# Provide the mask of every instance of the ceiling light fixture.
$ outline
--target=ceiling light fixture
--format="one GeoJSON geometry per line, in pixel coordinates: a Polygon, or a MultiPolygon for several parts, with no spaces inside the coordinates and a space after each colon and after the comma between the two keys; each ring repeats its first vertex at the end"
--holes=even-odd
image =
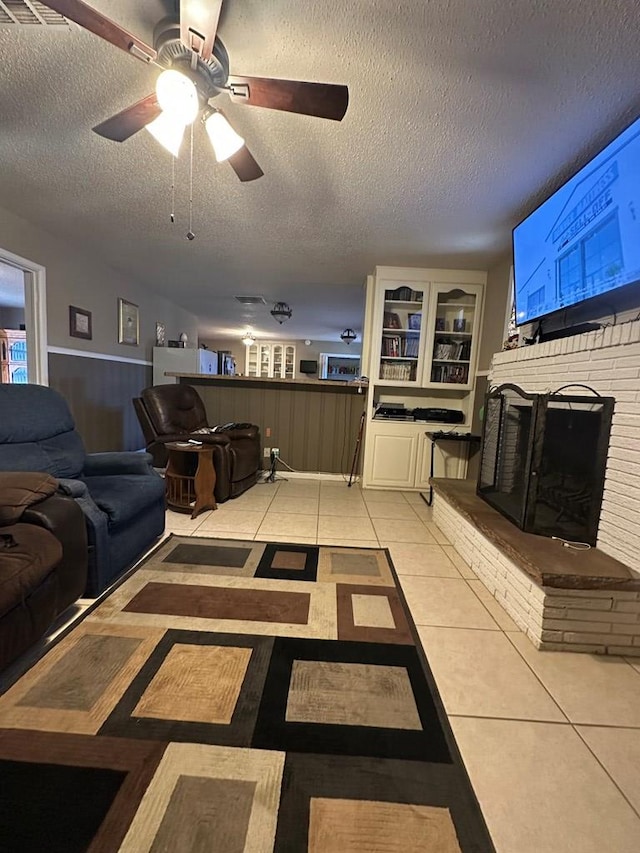
{"type": "Polygon", "coordinates": [[[356,340],[357,336],[356,332],[352,328],[347,328],[340,335],[341,339],[345,344],[349,345],[356,340]]]}
{"type": "Polygon", "coordinates": [[[147,131],[167,150],[175,157],[178,157],[186,126],[179,121],[174,119],[167,113],[163,112],[154,120],[145,126],[147,131]]]}
{"type": "Polygon", "coordinates": [[[156,85],[156,93],[159,104],[163,112],[184,125],[192,124],[200,109],[196,87],[190,79],[176,70],[170,69],[164,71],[159,75],[156,85]]]}
{"type": "Polygon", "coordinates": [[[276,302],[270,312],[280,325],[281,324],[292,317],[292,310],[286,302],[276,302]]]}
{"type": "Polygon", "coordinates": [[[215,110],[204,117],[204,124],[218,162],[223,162],[239,151],[244,146],[245,141],[231,126],[226,118],[221,111],[215,110]]]}
{"type": "Polygon", "coordinates": [[[256,339],[252,332],[248,331],[242,336],[242,341],[246,346],[250,346],[254,343],[256,339]]]}

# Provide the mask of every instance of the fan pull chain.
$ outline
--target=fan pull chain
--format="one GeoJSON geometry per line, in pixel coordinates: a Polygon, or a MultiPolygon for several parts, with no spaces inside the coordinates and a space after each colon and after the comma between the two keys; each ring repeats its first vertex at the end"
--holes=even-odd
{"type": "Polygon", "coordinates": [[[171,201],[170,220],[171,224],[175,222],[175,161],[176,159],[172,154],[171,159],[172,166],[171,175],[171,201]]]}
{"type": "Polygon", "coordinates": [[[194,138],[193,122],[190,127],[190,153],[189,176],[189,229],[187,233],[187,239],[191,240],[195,239],[195,235],[192,229],[193,199],[193,160],[194,138]]]}

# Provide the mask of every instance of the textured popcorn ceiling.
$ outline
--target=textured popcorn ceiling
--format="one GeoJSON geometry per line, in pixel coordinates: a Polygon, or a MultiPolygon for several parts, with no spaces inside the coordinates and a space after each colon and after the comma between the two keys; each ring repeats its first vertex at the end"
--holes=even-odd
{"type": "MultiPolygon", "coordinates": [[[[283,337],[336,339],[346,325],[361,330],[362,283],[375,264],[438,265],[485,268],[508,249],[513,225],[640,111],[639,19],[636,0],[325,0],[226,0],[219,32],[229,52],[232,73],[347,83],[351,104],[342,123],[230,104],[223,95],[218,101],[265,171],[265,178],[243,186],[229,167],[215,162],[202,126],[196,126],[194,242],[185,240],[188,184],[186,148],[178,168],[177,225],[169,225],[171,160],[146,131],[120,145],[95,136],[90,127],[152,91],[157,72],[77,27],[0,27],[0,205],[80,246],[198,314],[203,336],[237,330],[245,316],[233,295],[255,293],[291,304],[294,318],[279,328],[265,308],[253,313],[255,331],[283,337]]],[[[91,0],[96,6],[150,43],[154,25],[174,4],[160,0],[91,0]]]]}

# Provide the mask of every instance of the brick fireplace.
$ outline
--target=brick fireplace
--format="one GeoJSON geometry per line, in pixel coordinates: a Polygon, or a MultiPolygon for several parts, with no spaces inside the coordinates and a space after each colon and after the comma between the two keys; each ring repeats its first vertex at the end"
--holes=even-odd
{"type": "MultiPolygon", "coordinates": [[[[586,579],[580,589],[570,580],[571,588],[547,587],[522,571],[522,566],[483,535],[469,519],[465,519],[436,491],[434,519],[491,592],[539,648],[617,654],[640,655],[640,320],[634,320],[577,336],[494,354],[489,379],[490,386],[512,383],[531,393],[544,394],[570,382],[588,385],[600,394],[615,399],[596,548],[599,554],[624,564],[628,580],[602,578],[589,585],[586,579]]],[[[562,394],[584,394],[584,389],[566,388],[562,394]]]]}

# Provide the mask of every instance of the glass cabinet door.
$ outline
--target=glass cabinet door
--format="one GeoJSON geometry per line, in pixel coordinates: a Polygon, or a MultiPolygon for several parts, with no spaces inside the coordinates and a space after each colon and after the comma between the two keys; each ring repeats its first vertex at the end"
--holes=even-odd
{"type": "Polygon", "coordinates": [[[272,376],[276,378],[283,378],[284,374],[283,353],[283,345],[279,344],[273,344],[273,369],[272,376]]]}
{"type": "Polygon", "coordinates": [[[291,379],[295,379],[295,359],[296,349],[295,345],[285,345],[284,350],[284,378],[291,379]]]}
{"type": "Polygon", "coordinates": [[[259,366],[258,364],[259,373],[258,374],[260,378],[268,378],[272,376],[271,347],[269,344],[261,344],[259,348],[259,366]]]}
{"type": "Polygon", "coordinates": [[[478,335],[478,326],[481,289],[480,285],[441,286],[433,285],[430,318],[432,326],[429,332],[429,347],[427,361],[425,365],[425,385],[437,386],[448,385],[471,387],[474,377],[471,367],[474,362],[478,335]]]}
{"type": "Polygon", "coordinates": [[[423,331],[423,304],[425,300],[425,290],[404,285],[391,289],[385,289],[384,293],[380,347],[380,360],[378,380],[383,383],[400,385],[421,384],[422,378],[419,367],[422,353],[421,338],[423,331]]]}
{"type": "Polygon", "coordinates": [[[258,364],[259,346],[256,344],[252,344],[247,347],[246,368],[246,375],[255,377],[258,376],[258,364]]]}

